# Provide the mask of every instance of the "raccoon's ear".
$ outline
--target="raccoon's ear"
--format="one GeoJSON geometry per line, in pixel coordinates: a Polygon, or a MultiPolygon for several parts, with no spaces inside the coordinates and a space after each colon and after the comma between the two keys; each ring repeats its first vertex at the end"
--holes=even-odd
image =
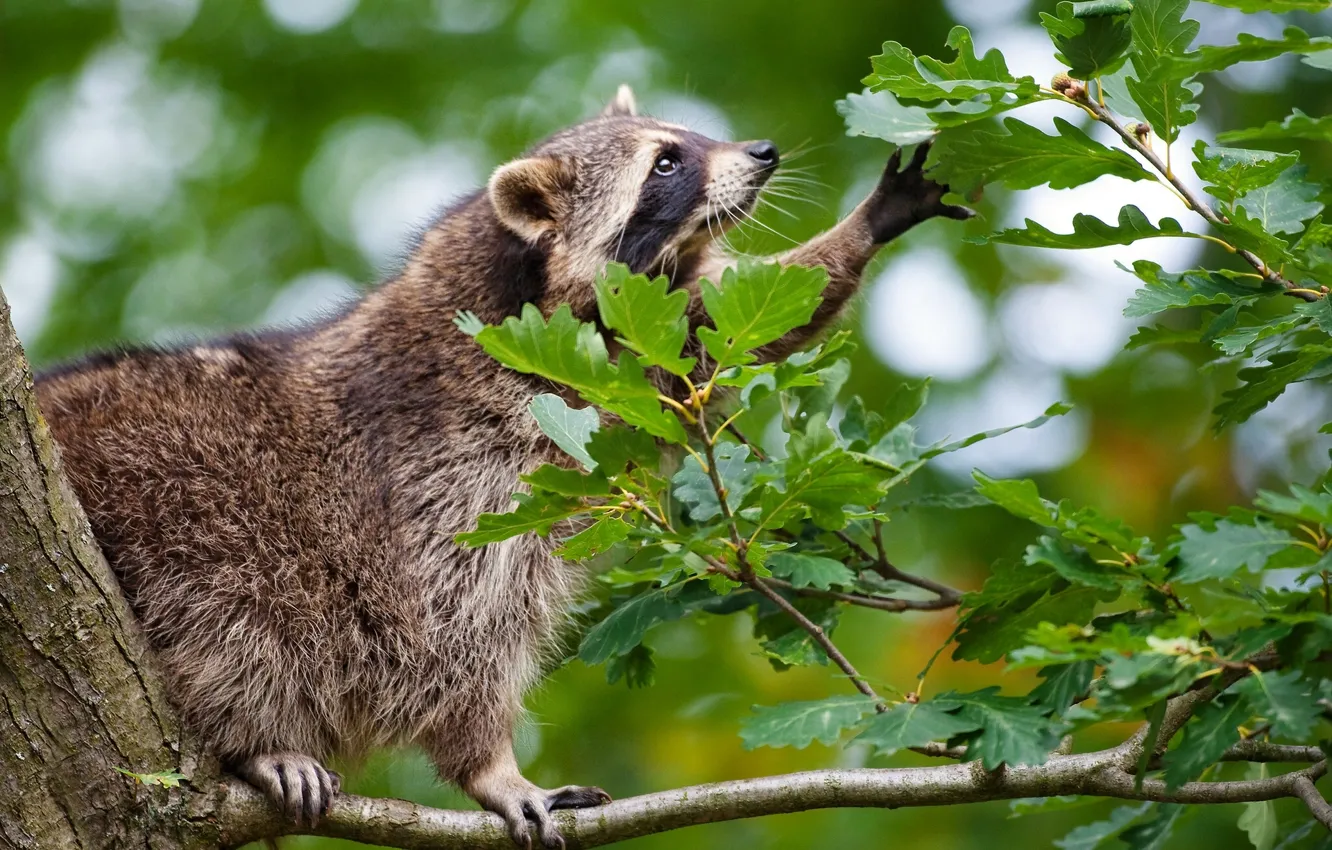
{"type": "Polygon", "coordinates": [[[602,111],[602,116],[633,116],[637,115],[636,99],[632,90],[627,84],[621,84],[614,97],[602,111]]]}
{"type": "Polygon", "coordinates": [[[539,156],[520,159],[502,166],[493,173],[488,185],[488,193],[493,207],[501,223],[528,242],[536,242],[546,233],[554,230],[563,216],[574,181],[573,169],[557,158],[539,156]]]}

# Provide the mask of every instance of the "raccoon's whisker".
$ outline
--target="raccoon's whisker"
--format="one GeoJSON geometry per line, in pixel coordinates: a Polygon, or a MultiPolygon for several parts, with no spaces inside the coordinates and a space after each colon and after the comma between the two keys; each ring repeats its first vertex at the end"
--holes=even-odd
{"type": "Polygon", "coordinates": [[[752,213],[742,209],[739,211],[746,221],[751,222],[757,226],[781,238],[794,244],[799,244],[795,240],[764,223],[755,218],[752,213]]]}
{"type": "Polygon", "coordinates": [[[798,219],[799,217],[772,201],[769,197],[765,195],[759,198],[759,204],[770,207],[787,216],[794,219],[798,219]]]}

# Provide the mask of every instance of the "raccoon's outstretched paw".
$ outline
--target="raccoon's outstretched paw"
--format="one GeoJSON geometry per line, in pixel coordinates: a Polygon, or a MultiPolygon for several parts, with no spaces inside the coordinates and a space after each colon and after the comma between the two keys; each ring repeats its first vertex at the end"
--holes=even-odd
{"type": "Polygon", "coordinates": [[[266,794],[295,824],[313,826],[331,810],[334,799],[340,791],[341,779],[337,773],[328,770],[312,757],[296,753],[273,753],[253,757],[233,768],[233,772],[266,794]]]}
{"type": "Polygon", "coordinates": [[[546,811],[553,811],[559,809],[572,809],[596,807],[612,802],[612,797],[605,791],[599,787],[570,785],[546,791],[546,811]]]}
{"type": "Polygon", "coordinates": [[[901,149],[895,151],[889,160],[878,185],[866,205],[871,232],[875,243],[883,244],[898,236],[916,224],[938,216],[965,221],[976,213],[967,207],[942,203],[942,198],[950,189],[925,175],[925,164],[931,145],[927,142],[918,145],[912,158],[905,168],[901,167],[901,149]]]}

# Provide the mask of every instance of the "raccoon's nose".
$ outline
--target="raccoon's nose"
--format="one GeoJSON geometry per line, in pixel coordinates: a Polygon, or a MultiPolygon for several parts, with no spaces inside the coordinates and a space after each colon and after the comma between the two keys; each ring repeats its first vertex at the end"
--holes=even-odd
{"type": "Polygon", "coordinates": [[[772,167],[778,164],[779,158],[778,150],[774,143],[767,140],[751,143],[745,150],[748,155],[763,167],[772,167]]]}

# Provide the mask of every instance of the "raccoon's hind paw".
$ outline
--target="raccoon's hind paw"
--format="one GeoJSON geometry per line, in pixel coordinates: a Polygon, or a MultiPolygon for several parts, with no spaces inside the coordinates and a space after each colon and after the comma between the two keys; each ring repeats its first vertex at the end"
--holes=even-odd
{"type": "Polygon", "coordinates": [[[263,792],[281,808],[287,816],[298,825],[316,826],[320,818],[328,814],[340,789],[341,778],[337,773],[327,770],[312,757],[295,753],[273,753],[253,757],[233,768],[236,774],[263,792]]]}
{"type": "Polygon", "coordinates": [[[901,168],[901,149],[892,155],[878,184],[868,203],[869,224],[875,242],[881,244],[892,240],[916,224],[938,216],[959,220],[971,218],[976,213],[967,207],[942,203],[942,198],[949,190],[947,186],[936,182],[925,174],[925,163],[930,147],[928,142],[917,146],[914,156],[905,168],[901,168]]]}
{"type": "Polygon", "coordinates": [[[510,777],[495,778],[472,784],[469,791],[484,807],[500,815],[504,820],[513,841],[518,847],[529,850],[533,847],[531,824],[535,825],[540,844],[548,850],[565,847],[565,843],[550,813],[555,810],[594,807],[611,802],[611,796],[602,789],[588,786],[566,786],[548,791],[540,788],[518,775],[510,777]]]}

